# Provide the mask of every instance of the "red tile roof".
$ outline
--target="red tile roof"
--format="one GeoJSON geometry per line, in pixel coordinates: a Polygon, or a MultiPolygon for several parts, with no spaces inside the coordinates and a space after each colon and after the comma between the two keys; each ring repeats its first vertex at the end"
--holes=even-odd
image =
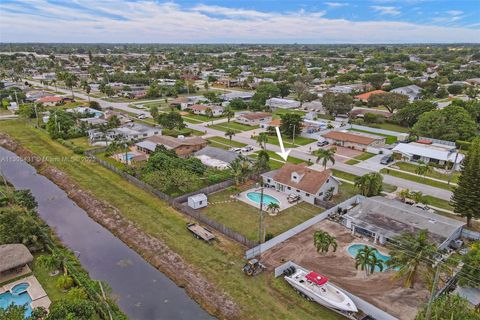
{"type": "Polygon", "coordinates": [[[36,100],[37,103],[46,103],[55,102],[55,103],[63,101],[63,97],[53,96],[45,96],[47,97],[43,97],[36,100]]]}
{"type": "Polygon", "coordinates": [[[382,138],[383,137],[376,138],[358,134],[351,132],[333,131],[331,131],[326,134],[323,135],[324,138],[330,139],[338,141],[342,141],[356,143],[364,145],[368,145],[377,140],[382,138]]]}
{"type": "Polygon", "coordinates": [[[254,113],[248,113],[242,114],[238,117],[242,117],[245,118],[249,120],[254,120],[271,117],[273,116],[269,113],[263,112],[256,112],[254,113]]]}
{"type": "Polygon", "coordinates": [[[363,100],[368,100],[368,98],[372,95],[384,93],[386,93],[385,91],[381,90],[375,90],[373,91],[372,91],[358,95],[355,96],[356,99],[363,100]]]}
{"type": "Polygon", "coordinates": [[[308,193],[315,194],[331,176],[331,171],[329,170],[319,171],[313,170],[307,167],[306,163],[299,164],[295,164],[287,163],[275,173],[274,180],[281,183],[292,187],[298,189],[302,190],[308,193]],[[293,172],[295,172],[302,177],[298,183],[292,181],[291,177],[293,172]]]}

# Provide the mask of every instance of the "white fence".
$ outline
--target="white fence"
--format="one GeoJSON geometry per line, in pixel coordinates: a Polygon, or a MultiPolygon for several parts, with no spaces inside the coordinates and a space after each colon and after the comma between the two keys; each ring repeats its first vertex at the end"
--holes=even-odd
{"type": "Polygon", "coordinates": [[[278,244],[305,230],[311,226],[327,218],[331,214],[335,213],[339,207],[343,209],[360,202],[364,197],[360,195],[356,195],[333,207],[323,212],[300,224],[275,237],[257,246],[246,251],[245,255],[245,259],[250,259],[257,256],[273,247],[278,244]]]}
{"type": "Polygon", "coordinates": [[[398,137],[399,136],[405,135],[405,133],[402,133],[394,131],[387,130],[359,125],[351,124],[348,126],[353,129],[368,131],[374,133],[382,134],[392,136],[398,137]]]}

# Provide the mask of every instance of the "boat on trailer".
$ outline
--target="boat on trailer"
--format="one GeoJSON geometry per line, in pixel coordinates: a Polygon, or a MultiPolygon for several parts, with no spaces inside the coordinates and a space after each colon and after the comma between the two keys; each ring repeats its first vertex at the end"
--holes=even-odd
{"type": "Polygon", "coordinates": [[[325,306],[344,312],[357,312],[358,310],[355,304],[347,295],[334,285],[330,283],[328,278],[315,272],[304,269],[298,266],[290,266],[283,271],[284,279],[301,294],[307,298],[325,306]]]}

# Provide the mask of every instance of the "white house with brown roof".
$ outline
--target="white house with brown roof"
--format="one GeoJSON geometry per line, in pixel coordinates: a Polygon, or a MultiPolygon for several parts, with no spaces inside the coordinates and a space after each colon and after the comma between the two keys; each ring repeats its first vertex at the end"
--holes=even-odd
{"type": "Polygon", "coordinates": [[[344,131],[330,131],[322,136],[331,144],[337,145],[358,150],[362,151],[366,151],[368,147],[377,148],[385,146],[386,137],[363,133],[343,130],[344,131]]]}
{"type": "Polygon", "coordinates": [[[158,145],[163,145],[166,149],[175,151],[178,156],[183,157],[187,157],[196,152],[202,149],[207,146],[207,141],[199,137],[181,138],[177,138],[169,136],[152,136],[142,141],[135,144],[137,151],[147,154],[153,153],[158,145]]]}
{"type": "Polygon", "coordinates": [[[262,124],[268,123],[272,121],[272,114],[265,112],[252,112],[248,113],[243,113],[237,116],[234,120],[239,123],[252,126],[259,126],[262,124]]]}
{"type": "Polygon", "coordinates": [[[281,169],[268,172],[262,175],[264,183],[267,187],[276,189],[277,191],[285,193],[289,195],[292,194],[298,195],[305,201],[312,204],[321,204],[321,202],[327,200],[325,197],[330,193],[333,195],[337,194],[340,183],[337,179],[333,177],[330,170],[318,171],[309,168],[305,163],[301,164],[296,164],[286,163],[281,169]]]}

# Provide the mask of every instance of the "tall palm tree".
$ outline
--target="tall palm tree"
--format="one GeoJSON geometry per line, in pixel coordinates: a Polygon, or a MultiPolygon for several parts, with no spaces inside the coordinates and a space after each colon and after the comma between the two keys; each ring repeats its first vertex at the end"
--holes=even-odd
{"type": "Polygon", "coordinates": [[[266,150],[266,145],[268,142],[268,134],[265,132],[261,132],[256,138],[257,143],[264,149],[266,150]]]}
{"type": "Polygon", "coordinates": [[[51,82],[54,86],[55,88],[55,92],[57,92],[57,80],[56,79],[52,79],[51,82]]]}
{"type": "Polygon", "coordinates": [[[419,162],[419,164],[415,170],[415,173],[421,176],[425,179],[425,177],[430,171],[431,173],[431,167],[429,163],[419,162]]]}
{"type": "Polygon", "coordinates": [[[324,166],[324,170],[325,170],[328,163],[329,162],[331,162],[333,166],[335,164],[335,160],[334,156],[336,152],[336,148],[334,146],[333,148],[327,149],[319,149],[313,152],[314,155],[317,156],[316,163],[319,163],[321,159],[322,161],[322,165],[324,166]]]}
{"type": "Polygon", "coordinates": [[[254,163],[254,172],[258,174],[259,173],[269,170],[270,168],[269,162],[270,158],[268,153],[264,150],[260,150],[257,155],[257,157],[254,163]]]}
{"type": "Polygon", "coordinates": [[[77,85],[78,81],[78,77],[74,74],[70,73],[66,73],[64,79],[65,84],[67,87],[71,89],[72,97],[73,100],[75,98],[73,88],[74,87],[77,85]]]}
{"type": "Polygon", "coordinates": [[[435,245],[429,242],[428,237],[428,230],[421,230],[417,235],[406,233],[394,239],[394,247],[390,252],[390,260],[386,261],[389,267],[400,268],[394,276],[394,279],[404,278],[404,286],[407,287],[413,288],[419,272],[423,275],[429,275],[432,271],[432,266],[437,249],[435,245]]]}
{"type": "Polygon", "coordinates": [[[207,108],[205,111],[206,116],[209,118],[210,118],[211,122],[212,126],[213,124],[213,120],[214,116],[213,111],[211,108],[207,108]]]}
{"type": "Polygon", "coordinates": [[[239,156],[233,161],[229,164],[229,169],[236,185],[239,185],[245,182],[249,179],[252,170],[251,167],[251,162],[249,159],[242,156],[239,156]]]}
{"type": "Polygon", "coordinates": [[[338,246],[338,244],[335,238],[328,233],[324,231],[319,230],[314,233],[314,245],[316,248],[317,252],[326,253],[328,253],[330,247],[332,247],[333,251],[334,252],[335,252],[338,246]]]}
{"type": "Polygon", "coordinates": [[[375,196],[381,193],[383,186],[383,178],[381,174],[377,172],[371,172],[355,179],[354,184],[360,191],[363,196],[371,197],[369,196],[375,196]]]}
{"type": "Polygon", "coordinates": [[[380,268],[380,272],[383,271],[384,265],[383,261],[377,258],[376,253],[378,249],[368,246],[364,246],[364,248],[360,249],[357,253],[355,257],[355,268],[357,269],[360,267],[361,270],[365,272],[367,276],[374,273],[376,267],[380,268]]]}
{"type": "Polygon", "coordinates": [[[235,114],[231,107],[228,106],[224,108],[223,115],[227,117],[227,123],[230,123],[231,117],[232,119],[235,115],[235,114]]]}
{"type": "Polygon", "coordinates": [[[229,138],[230,142],[230,147],[232,142],[232,138],[235,134],[235,132],[231,129],[227,129],[226,133],[225,131],[225,136],[227,136],[229,138]]]}

